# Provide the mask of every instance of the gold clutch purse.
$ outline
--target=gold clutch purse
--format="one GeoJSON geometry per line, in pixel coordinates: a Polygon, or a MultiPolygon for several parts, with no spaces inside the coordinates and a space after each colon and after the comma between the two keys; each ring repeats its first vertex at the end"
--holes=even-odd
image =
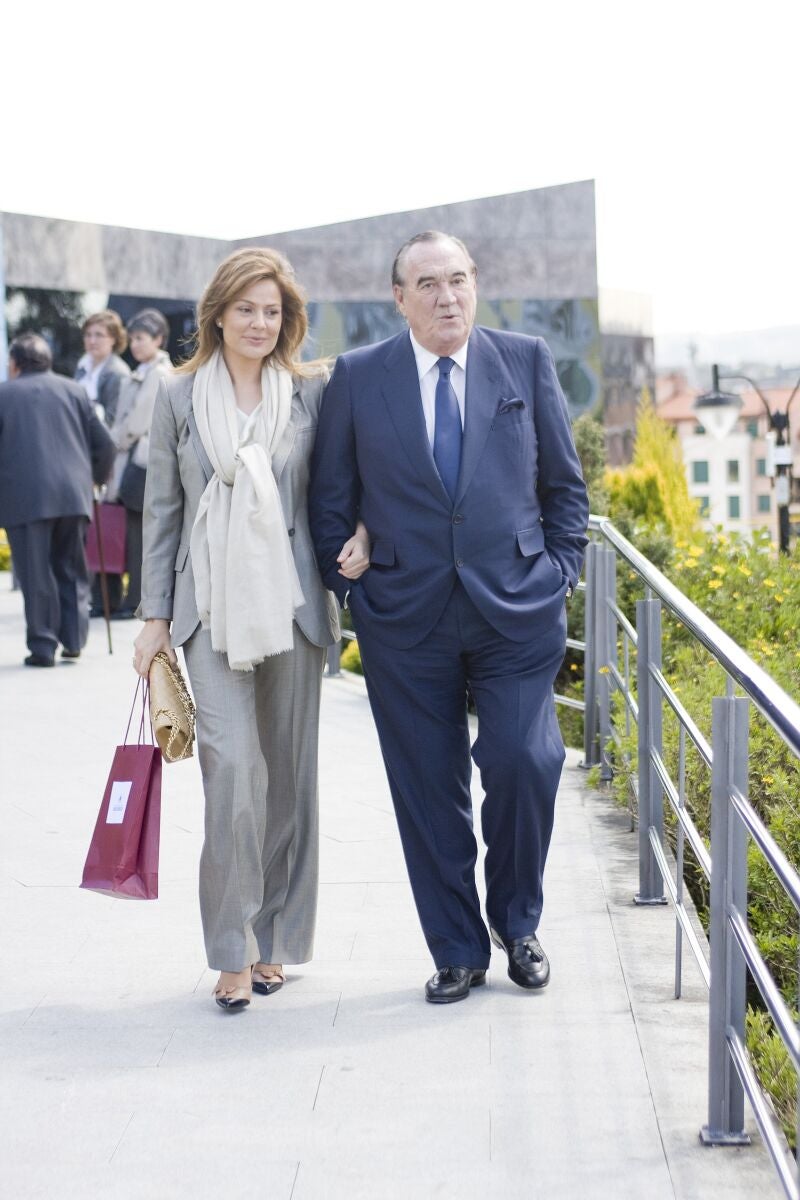
{"type": "Polygon", "coordinates": [[[150,712],[154,734],[165,762],[175,762],[191,757],[193,752],[195,725],[195,706],[179,667],[171,662],[165,652],[161,651],[154,656],[149,670],[150,712]]]}

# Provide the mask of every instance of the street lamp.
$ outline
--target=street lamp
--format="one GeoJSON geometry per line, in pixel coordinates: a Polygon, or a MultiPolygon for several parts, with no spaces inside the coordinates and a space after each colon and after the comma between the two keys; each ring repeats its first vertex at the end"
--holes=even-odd
{"type": "MultiPolygon", "coordinates": [[[[728,380],[740,380],[748,384],[760,398],[768,418],[770,432],[775,435],[772,457],[772,476],[779,521],[779,547],[781,552],[788,553],[790,536],[789,510],[792,472],[792,455],[788,412],[792,402],[800,389],[800,378],[792,391],[783,411],[772,409],[763,393],[756,383],[745,375],[738,373],[724,376],[728,380]]],[[[718,438],[724,438],[732,429],[743,405],[740,396],[719,391],[719,368],[715,363],[712,367],[712,391],[698,396],[694,403],[694,410],[711,433],[718,438]]]]}

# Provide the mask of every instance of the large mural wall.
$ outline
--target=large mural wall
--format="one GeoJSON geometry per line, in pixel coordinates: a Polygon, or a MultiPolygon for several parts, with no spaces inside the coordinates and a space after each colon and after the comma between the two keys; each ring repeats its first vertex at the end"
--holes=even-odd
{"type": "MultiPolygon", "coordinates": [[[[71,376],[83,351],[80,327],[87,314],[109,306],[118,312],[125,323],[142,307],[158,307],[169,320],[171,332],[169,352],[176,363],[188,353],[194,328],[194,301],[88,292],[73,292],[26,288],[7,288],[6,305],[9,338],[29,328],[44,334],[53,349],[55,370],[71,376]]],[[[477,319],[481,325],[545,337],[553,353],[559,377],[573,417],[592,408],[598,400],[601,383],[601,350],[596,300],[479,300],[477,319]]],[[[304,357],[333,356],[346,350],[389,338],[406,327],[392,301],[337,301],[309,304],[310,333],[304,357]]]]}
{"type": "MultiPolygon", "coordinates": [[[[559,377],[573,417],[593,408],[600,396],[602,357],[596,298],[557,300],[478,300],[477,323],[490,327],[544,337],[553,352],[559,377]]],[[[405,323],[392,301],[332,301],[309,304],[310,339],[307,349],[308,356],[332,356],[347,350],[388,338],[405,328],[405,323]]]]}

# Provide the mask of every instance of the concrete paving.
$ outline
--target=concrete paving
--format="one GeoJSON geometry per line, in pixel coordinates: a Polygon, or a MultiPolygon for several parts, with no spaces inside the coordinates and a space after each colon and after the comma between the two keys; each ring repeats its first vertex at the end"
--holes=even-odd
{"type": "Polygon", "coordinates": [[[594,1200],[733,1200],[782,1194],[757,1135],[747,1150],[705,1150],[697,1139],[705,1117],[706,993],[695,968],[687,962],[685,998],[672,1001],[673,919],[667,909],[635,909],[636,843],[624,815],[589,790],[572,752],[565,769],[548,872],[541,937],[553,965],[552,985],[542,993],[524,993],[507,980],[502,955],[495,951],[489,983],[457,1006],[426,1005],[421,988],[432,968],[415,916],[363,685],[352,677],[324,681],[321,754],[321,881],[317,950],[313,964],[290,971],[287,986],[234,1018],[221,1013],[210,997],[215,976],[205,968],[196,894],[196,869],[202,835],[201,789],[196,761],[164,767],[160,900],[122,903],[76,888],[115,745],[121,740],[134,683],[130,662],[137,621],[114,625],[115,653],[109,658],[97,620],[82,660],[47,671],[25,670],[21,601],[0,575],[0,952],[4,966],[0,994],[0,1196],[14,1198],[200,1200],[248,1195],[267,1200],[422,1200],[428,1197],[594,1200]]]}

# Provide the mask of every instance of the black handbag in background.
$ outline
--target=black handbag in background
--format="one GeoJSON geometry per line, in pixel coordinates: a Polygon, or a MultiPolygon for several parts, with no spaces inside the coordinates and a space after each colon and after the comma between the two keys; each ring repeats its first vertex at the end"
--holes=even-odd
{"type": "Polygon", "coordinates": [[[143,512],[143,506],[146,476],[146,469],[135,464],[133,460],[135,446],[130,453],[122,475],[117,494],[119,500],[126,508],[139,513],[143,512]]]}

